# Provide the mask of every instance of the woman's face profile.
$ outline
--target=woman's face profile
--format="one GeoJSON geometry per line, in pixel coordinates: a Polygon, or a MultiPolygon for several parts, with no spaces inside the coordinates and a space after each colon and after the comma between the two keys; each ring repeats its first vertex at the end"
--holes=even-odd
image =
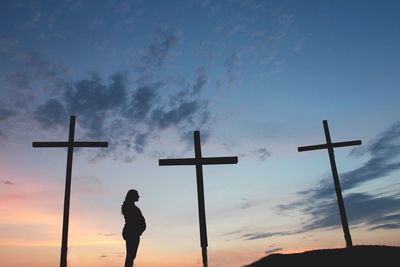
{"type": "Polygon", "coordinates": [[[129,199],[131,201],[135,202],[139,200],[139,193],[135,190],[131,190],[128,192],[127,199],[129,199]]]}

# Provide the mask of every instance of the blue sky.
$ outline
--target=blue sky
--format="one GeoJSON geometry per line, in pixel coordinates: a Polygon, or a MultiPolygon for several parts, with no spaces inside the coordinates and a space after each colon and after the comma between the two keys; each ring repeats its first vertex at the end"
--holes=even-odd
{"type": "Polygon", "coordinates": [[[38,266],[54,266],[58,259],[66,152],[61,149],[32,149],[31,141],[66,140],[69,115],[77,115],[77,139],[110,141],[109,149],[84,149],[77,151],[74,161],[71,213],[70,260],[75,266],[119,266],[123,260],[124,246],[119,233],[124,222],[118,210],[127,190],[135,187],[141,194],[140,206],[150,226],[144,236],[138,258],[140,266],[198,266],[200,259],[194,167],[158,167],[158,158],[193,156],[193,130],[201,130],[204,156],[239,156],[239,164],[234,166],[208,166],[204,168],[207,218],[210,248],[210,266],[236,266],[251,262],[271,251],[289,252],[328,247],[344,246],[326,151],[298,153],[296,147],[324,142],[322,120],[328,119],[333,141],[362,140],[362,147],[336,149],[336,157],[354,243],[399,245],[399,135],[400,31],[398,27],[400,4],[396,1],[104,1],[67,1],[16,1],[0,4],[0,200],[0,230],[3,253],[0,258],[9,260],[9,255],[17,255],[18,260],[11,266],[26,266],[22,253],[53,255],[45,261],[38,256],[31,261],[38,266]]]}

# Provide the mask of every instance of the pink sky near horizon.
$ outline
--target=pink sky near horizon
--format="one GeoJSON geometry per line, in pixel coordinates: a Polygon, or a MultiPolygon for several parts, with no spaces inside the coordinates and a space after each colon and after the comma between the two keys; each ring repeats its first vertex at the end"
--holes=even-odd
{"type": "MultiPolygon", "coordinates": [[[[1,187],[0,208],[0,234],[2,238],[0,242],[0,256],[3,266],[12,267],[20,267],[28,265],[32,267],[48,267],[57,266],[59,261],[61,229],[62,201],[63,195],[54,193],[52,187],[59,186],[56,182],[52,184],[35,182],[20,184],[10,184],[1,187]]],[[[343,247],[342,233],[340,229],[330,231],[311,231],[306,234],[307,238],[297,235],[275,238],[271,244],[269,239],[255,240],[238,240],[220,239],[210,230],[209,266],[216,267],[233,267],[248,264],[264,256],[268,248],[285,247],[276,253],[293,253],[311,249],[343,247]]],[[[70,267],[122,266],[125,254],[124,247],[124,242],[119,234],[120,229],[113,229],[115,233],[103,233],[104,227],[98,219],[104,217],[98,209],[91,214],[82,213],[79,209],[71,211],[70,224],[69,247],[68,261],[70,267]]],[[[201,266],[201,257],[198,245],[197,224],[191,228],[196,231],[188,235],[176,236],[171,243],[171,236],[164,240],[160,237],[156,237],[150,232],[143,235],[136,264],[143,267],[152,267],[156,266],[173,267],[201,266]]],[[[389,231],[370,232],[356,228],[351,230],[354,244],[378,244],[400,246],[400,240],[389,231]]],[[[212,224],[208,227],[213,229],[212,224]]]]}
{"type": "MultiPolygon", "coordinates": [[[[32,170],[17,168],[14,155],[0,162],[2,182],[0,189],[0,257],[5,267],[22,267],[28,265],[34,267],[50,267],[57,266],[59,261],[65,172],[65,151],[48,152],[30,149],[28,154],[18,159],[23,162],[28,160],[32,170]],[[48,154],[52,156],[49,165],[39,166],[43,156],[48,154]],[[28,159],[35,154],[39,155],[34,159],[28,159]]],[[[69,238],[69,267],[121,266],[124,260],[125,248],[120,234],[123,223],[120,206],[124,196],[119,190],[114,191],[95,176],[102,178],[103,168],[108,169],[106,162],[102,168],[79,159],[80,155],[76,155],[73,176],[69,238]],[[96,206],[96,201],[100,200],[113,203],[106,209],[96,206]],[[87,173],[94,173],[89,177],[87,173]]],[[[268,251],[273,250],[277,253],[290,253],[313,249],[344,247],[342,228],[331,230],[315,230],[304,233],[253,240],[247,240],[229,234],[231,227],[230,220],[238,219],[245,225],[259,229],[261,223],[253,220],[261,220],[266,218],[265,227],[271,231],[283,231],[282,226],[296,228],[299,219],[295,213],[287,218],[277,217],[268,221],[268,215],[260,217],[259,208],[264,205],[260,199],[252,204],[259,207],[257,213],[247,218],[241,218],[222,207],[208,207],[207,213],[209,241],[209,267],[236,267],[251,263],[266,255],[268,251]]],[[[165,210],[149,205],[152,200],[156,205],[165,207],[169,203],[163,203],[161,197],[156,195],[148,196],[149,192],[143,188],[144,192],[138,204],[142,209],[149,226],[143,236],[136,263],[142,267],[174,267],[201,266],[201,258],[198,231],[197,211],[194,188],[189,190],[193,195],[189,209],[173,211],[178,216],[182,216],[181,222],[176,226],[170,217],[165,217],[165,221],[158,221],[153,212],[164,214],[165,210]]],[[[354,244],[376,244],[400,246],[398,230],[385,230],[369,231],[364,227],[358,225],[351,228],[354,244]]],[[[287,196],[278,194],[277,198],[270,199],[272,208],[277,203],[281,203],[287,196]]],[[[216,168],[205,172],[208,175],[221,170],[216,168]]],[[[130,165],[124,169],[120,169],[121,173],[129,173],[130,165]]],[[[163,188],[167,195],[176,190],[163,188]]],[[[180,195],[167,200],[179,201],[180,195]]],[[[164,168],[153,168],[163,173],[164,168]]],[[[191,174],[190,168],[182,172],[191,174]]],[[[129,184],[133,182],[129,178],[125,181],[129,184]]]]}
{"type": "MultiPolygon", "coordinates": [[[[64,191],[65,151],[50,152],[55,155],[51,160],[58,163],[54,166],[35,166],[36,162],[41,162],[41,155],[49,152],[30,150],[38,153],[38,157],[31,161],[33,171],[17,168],[12,158],[3,160],[0,164],[2,172],[0,177],[8,177],[10,181],[4,178],[0,187],[0,252],[0,258],[6,267],[22,267],[28,265],[34,267],[50,267],[57,266],[59,261],[62,223],[62,211],[64,191]],[[46,169],[51,174],[46,176],[46,169]]],[[[120,204],[124,196],[114,192],[99,181],[86,175],[85,167],[97,177],[102,170],[77,158],[73,173],[68,260],[71,267],[121,266],[124,260],[125,248],[120,233],[124,222],[120,212],[120,204]],[[112,209],[104,209],[95,206],[98,199],[112,199],[112,209]]],[[[312,249],[344,247],[342,228],[331,230],[316,230],[300,234],[253,240],[238,239],[226,233],[230,227],[229,220],[235,219],[236,215],[227,213],[219,208],[208,207],[209,267],[235,267],[251,263],[266,255],[269,250],[274,250],[278,253],[291,253],[312,249]],[[222,214],[227,221],[222,218],[218,219],[222,214]]],[[[138,205],[148,220],[148,228],[143,236],[136,263],[143,267],[174,267],[201,266],[201,258],[198,233],[197,209],[194,197],[191,210],[177,211],[177,215],[182,216],[182,222],[178,225],[171,224],[169,216],[165,221],[154,221],[154,215],[148,209],[149,196],[142,194],[138,205]],[[187,218],[186,212],[191,214],[191,219],[187,218]]],[[[362,227],[352,227],[353,244],[376,244],[400,246],[398,230],[387,230],[369,231],[362,227]]],[[[272,231],[282,231],[280,224],[294,227],[298,220],[297,215],[293,214],[294,223],[290,217],[282,221],[266,221],[265,225],[272,231]]],[[[253,225],[257,230],[259,223],[250,221],[262,219],[258,214],[253,214],[253,218],[240,218],[244,225],[253,225]]],[[[19,160],[27,160],[29,154],[19,160]]],[[[158,203],[156,198],[156,205],[163,205],[167,203],[158,203]]],[[[155,170],[164,171],[160,168],[155,170]]]]}

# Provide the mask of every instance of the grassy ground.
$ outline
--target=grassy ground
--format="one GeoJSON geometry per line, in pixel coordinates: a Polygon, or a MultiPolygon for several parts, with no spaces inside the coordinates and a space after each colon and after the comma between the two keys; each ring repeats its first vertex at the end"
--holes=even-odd
{"type": "Polygon", "coordinates": [[[246,267],[265,267],[308,266],[306,267],[336,266],[351,267],[349,266],[360,267],[400,267],[400,247],[378,246],[366,245],[364,246],[355,246],[351,248],[335,249],[330,249],[307,251],[302,253],[286,254],[272,254],[261,259],[260,260],[249,265],[246,267]]]}

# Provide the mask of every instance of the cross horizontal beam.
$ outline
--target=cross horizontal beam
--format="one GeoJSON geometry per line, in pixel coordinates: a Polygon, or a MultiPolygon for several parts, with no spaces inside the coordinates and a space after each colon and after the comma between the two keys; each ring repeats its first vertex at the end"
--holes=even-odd
{"type": "Polygon", "coordinates": [[[204,157],[199,160],[195,158],[188,158],[168,159],[160,159],[159,162],[159,166],[163,166],[182,165],[193,165],[200,164],[204,165],[223,164],[237,164],[238,162],[238,158],[236,157],[204,157]]]}
{"type": "MultiPolygon", "coordinates": [[[[328,144],[321,144],[317,145],[313,145],[309,146],[298,147],[298,152],[308,151],[313,150],[327,149],[328,148],[328,144]]],[[[351,141],[341,142],[331,143],[332,147],[344,147],[348,146],[361,145],[361,140],[353,140],[355,141],[351,141]]]]}
{"type": "MultiPolygon", "coordinates": [[[[32,145],[34,147],[67,147],[69,146],[69,142],[33,142],[32,145]]],[[[73,142],[73,147],[108,147],[108,142],[91,142],[86,141],[82,142],[73,142]]]]}

